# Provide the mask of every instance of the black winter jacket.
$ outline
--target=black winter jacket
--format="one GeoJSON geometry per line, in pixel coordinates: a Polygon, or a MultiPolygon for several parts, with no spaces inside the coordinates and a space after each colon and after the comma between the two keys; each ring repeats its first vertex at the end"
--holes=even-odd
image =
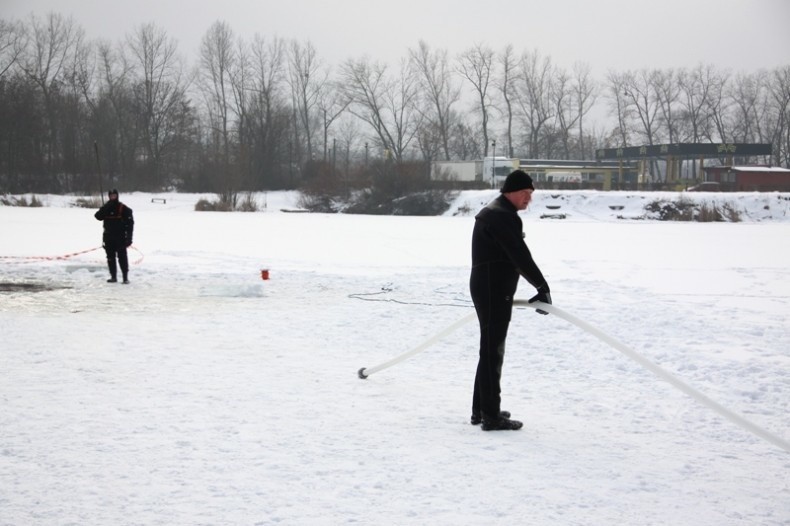
{"type": "Polygon", "coordinates": [[[500,291],[510,294],[515,293],[519,275],[523,276],[533,287],[549,293],[548,284],[532,256],[524,240],[523,225],[516,208],[504,195],[500,195],[477,214],[472,239],[472,279],[475,283],[475,273],[484,272],[490,277],[489,286],[495,287],[500,291]]]}
{"type": "Polygon", "coordinates": [[[103,242],[121,243],[125,246],[132,245],[134,222],[132,209],[117,200],[110,200],[95,213],[95,218],[104,222],[103,242]]]}

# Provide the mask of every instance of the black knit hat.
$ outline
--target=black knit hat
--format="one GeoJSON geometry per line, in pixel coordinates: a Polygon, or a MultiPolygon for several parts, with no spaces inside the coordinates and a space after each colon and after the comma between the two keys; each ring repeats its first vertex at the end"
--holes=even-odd
{"type": "Polygon", "coordinates": [[[515,170],[508,175],[503,186],[500,191],[503,193],[508,193],[526,189],[534,189],[532,178],[528,174],[521,170],[515,170]]]}
{"type": "Polygon", "coordinates": [[[111,189],[108,193],[108,197],[114,195],[118,196],[118,190],[116,189],[111,189]]]}

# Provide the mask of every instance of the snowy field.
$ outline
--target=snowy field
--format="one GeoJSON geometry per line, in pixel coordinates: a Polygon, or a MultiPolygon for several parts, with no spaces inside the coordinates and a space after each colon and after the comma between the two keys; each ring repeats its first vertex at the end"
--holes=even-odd
{"type": "MultiPolygon", "coordinates": [[[[69,207],[74,197],[40,196],[45,208],[0,207],[0,525],[240,524],[589,525],[790,525],[790,454],[719,416],[607,345],[556,316],[538,316],[531,308],[514,311],[503,374],[503,407],[525,423],[522,431],[486,433],[468,423],[478,338],[476,323],[468,323],[420,354],[360,381],[356,372],[405,353],[472,312],[468,286],[472,215],[496,193],[464,192],[446,216],[425,218],[283,213],[298,206],[293,192],[258,196],[267,209],[258,213],[194,213],[197,194],[120,194],[135,211],[136,226],[129,285],[110,284],[100,245],[101,227],[91,210],[69,207]]],[[[644,219],[643,205],[656,194],[537,191],[532,208],[523,214],[527,242],[550,284],[555,305],[597,327],[750,422],[787,441],[790,434],[790,194],[731,194],[743,211],[740,223],[670,223],[644,219]]],[[[534,290],[522,281],[519,298],[530,298],[534,290]]]]}

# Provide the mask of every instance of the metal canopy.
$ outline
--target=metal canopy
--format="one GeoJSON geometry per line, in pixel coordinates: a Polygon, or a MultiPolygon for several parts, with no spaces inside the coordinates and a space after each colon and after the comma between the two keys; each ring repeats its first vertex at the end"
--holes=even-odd
{"type": "Polygon", "coordinates": [[[622,169],[631,170],[636,170],[637,165],[629,163],[623,165],[622,162],[615,161],[567,160],[531,159],[519,159],[519,168],[529,172],[543,173],[551,171],[575,171],[587,173],[602,173],[618,171],[622,169]]]}
{"type": "Polygon", "coordinates": [[[596,159],[600,160],[609,159],[628,159],[661,158],[669,156],[676,157],[692,157],[749,156],[772,155],[772,144],[750,143],[676,143],[674,144],[666,144],[600,149],[596,150],[596,159]]]}

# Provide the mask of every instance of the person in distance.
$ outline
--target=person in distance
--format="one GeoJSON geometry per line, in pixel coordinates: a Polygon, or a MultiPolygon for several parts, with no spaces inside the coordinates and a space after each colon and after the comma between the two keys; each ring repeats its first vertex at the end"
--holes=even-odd
{"type": "Polygon", "coordinates": [[[103,246],[106,253],[110,277],[107,281],[111,283],[117,283],[117,268],[121,268],[123,284],[128,284],[128,261],[127,248],[132,245],[134,222],[132,209],[120,202],[117,189],[111,189],[108,194],[108,202],[101,207],[95,214],[95,218],[103,222],[103,246]]]}

